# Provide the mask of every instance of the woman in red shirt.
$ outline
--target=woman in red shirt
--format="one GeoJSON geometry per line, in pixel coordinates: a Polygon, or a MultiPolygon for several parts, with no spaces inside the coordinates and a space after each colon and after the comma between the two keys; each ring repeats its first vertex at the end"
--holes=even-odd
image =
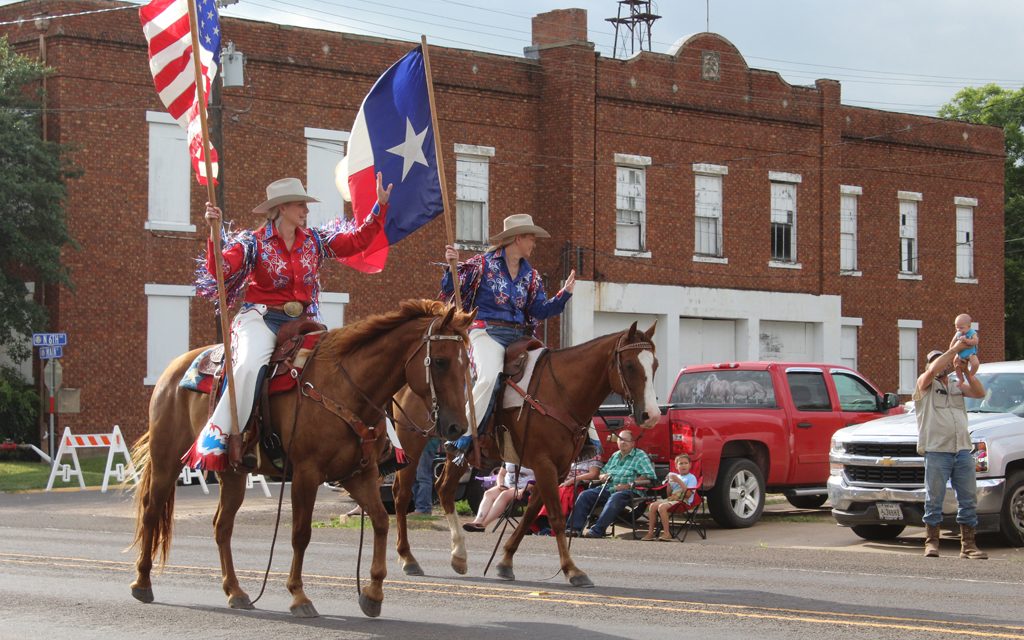
{"type": "MultiPolygon", "coordinates": [[[[283,178],[266,187],[267,199],[252,211],[268,215],[267,223],[257,230],[226,235],[222,253],[225,284],[229,307],[242,295],[243,303],[232,324],[233,366],[239,433],[243,430],[251,415],[259,371],[268,362],[274,348],[277,330],[287,322],[301,317],[318,318],[319,270],[325,259],[339,260],[357,254],[369,246],[379,232],[393,185],[383,188],[382,175],[377,173],[377,206],[359,227],[341,217],[320,227],[307,228],[308,202],[319,202],[307,194],[298,178],[283,178]]],[[[192,468],[219,471],[238,464],[239,460],[227,460],[227,437],[230,431],[231,412],[229,399],[226,393],[182,461],[192,468]]],[[[217,297],[212,240],[208,240],[207,253],[198,270],[197,293],[209,297],[217,297]]],[[[205,218],[212,228],[221,215],[221,210],[207,202],[205,218]]]]}

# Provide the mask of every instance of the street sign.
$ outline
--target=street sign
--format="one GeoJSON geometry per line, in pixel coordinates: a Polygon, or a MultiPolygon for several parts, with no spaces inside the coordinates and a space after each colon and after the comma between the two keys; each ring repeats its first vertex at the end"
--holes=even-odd
{"type": "Polygon", "coordinates": [[[62,366],[58,359],[50,359],[44,367],[44,383],[47,389],[51,392],[51,396],[61,387],[62,377],[62,366]]]}
{"type": "Polygon", "coordinates": [[[66,346],[67,342],[67,333],[34,333],[32,339],[33,347],[54,346],[66,346]]]}
{"type": "Polygon", "coordinates": [[[44,360],[61,358],[63,354],[62,351],[63,347],[59,346],[43,346],[39,348],[39,357],[44,360]]]}

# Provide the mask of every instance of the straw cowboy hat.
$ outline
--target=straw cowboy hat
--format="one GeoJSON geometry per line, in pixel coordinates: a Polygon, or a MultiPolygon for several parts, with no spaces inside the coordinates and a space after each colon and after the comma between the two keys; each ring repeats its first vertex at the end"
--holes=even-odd
{"type": "Polygon", "coordinates": [[[539,238],[550,238],[550,234],[542,228],[534,224],[532,216],[528,214],[515,214],[505,218],[503,225],[504,228],[502,232],[490,238],[490,243],[495,245],[503,243],[504,241],[519,235],[532,234],[539,238]]]}
{"type": "Polygon", "coordinates": [[[320,202],[316,198],[309,196],[306,192],[300,180],[293,178],[283,178],[270,183],[266,188],[267,200],[253,209],[254,213],[266,213],[272,210],[277,205],[290,202],[320,202]]]}

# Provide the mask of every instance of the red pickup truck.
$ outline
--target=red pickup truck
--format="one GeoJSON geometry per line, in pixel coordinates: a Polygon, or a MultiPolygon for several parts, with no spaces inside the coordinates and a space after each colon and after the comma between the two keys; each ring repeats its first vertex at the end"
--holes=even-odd
{"type": "Polygon", "coordinates": [[[663,407],[661,421],[649,430],[638,429],[623,406],[604,404],[594,420],[607,460],[616,450],[613,433],[628,427],[640,436],[636,445],[648,453],[660,474],[664,474],[675,455],[684,451],[699,461],[711,516],[724,528],[751,527],[762,515],[766,491],[782,492],[795,507],[819,508],[827,499],[830,439],[837,429],[903,411],[895,393],[882,394],[863,374],[842,365],[774,362],[734,362],[684,367],[676,378],[667,406],[663,407]]]}

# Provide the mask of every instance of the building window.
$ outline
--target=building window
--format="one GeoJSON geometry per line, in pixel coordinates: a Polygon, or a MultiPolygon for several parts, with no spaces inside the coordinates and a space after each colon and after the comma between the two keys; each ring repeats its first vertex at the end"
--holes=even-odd
{"type": "Polygon", "coordinates": [[[190,299],[196,294],[193,286],[177,285],[145,284],[148,310],[147,317],[147,375],[144,381],[145,385],[155,385],[159,377],[172,360],[189,350],[189,313],[190,299]]]}
{"type": "Polygon", "coordinates": [[[974,279],[974,235],[973,230],[974,208],[978,201],[970,198],[956,198],[956,277],[963,279],[974,279]]]}
{"type": "Polygon", "coordinates": [[[908,192],[900,192],[899,203],[900,227],[900,249],[901,255],[900,272],[907,274],[918,274],[918,240],[917,235],[918,203],[921,199],[919,194],[908,192]]]}
{"type": "Polygon", "coordinates": [[[862,324],[861,318],[842,318],[840,342],[840,363],[856,371],[858,363],[858,340],[859,328],[862,324]]]}
{"type": "Polygon", "coordinates": [[[342,196],[337,184],[338,180],[347,181],[347,176],[336,176],[336,170],[346,153],[346,146],[349,136],[347,132],[306,127],[304,131],[306,140],[307,154],[307,191],[309,195],[318,199],[318,203],[309,203],[309,214],[307,218],[307,227],[321,226],[343,215],[344,207],[342,196]]]}
{"type": "Polygon", "coordinates": [[[771,182],[771,260],[781,262],[796,262],[796,233],[797,229],[796,204],[796,184],[771,182]]]}
{"type": "Polygon", "coordinates": [[[349,293],[327,292],[322,292],[320,295],[319,305],[320,321],[329,329],[341,328],[344,324],[344,313],[346,304],[349,302],[349,293]]]}
{"type": "Polygon", "coordinates": [[[847,273],[857,271],[857,216],[859,197],[862,193],[861,188],[842,185],[841,190],[840,215],[840,270],[847,273]]]}
{"type": "Polygon", "coordinates": [[[911,320],[898,320],[899,334],[899,393],[907,395],[913,394],[918,376],[917,354],[918,332],[922,325],[921,321],[911,320]]]}
{"type": "Polygon", "coordinates": [[[149,130],[148,201],[148,215],[145,229],[193,232],[197,229],[190,221],[190,198],[191,162],[189,157],[185,131],[169,114],[162,112],[146,112],[149,130]]]}
{"type": "Polygon", "coordinates": [[[456,241],[462,248],[479,249],[487,246],[489,234],[489,158],[494,156],[495,148],[472,145],[455,144],[456,162],[456,241]]]}
{"type": "Polygon", "coordinates": [[[616,250],[625,252],[642,253],[646,251],[646,167],[652,163],[650,157],[615,154],[616,170],[616,250]]]}
{"type": "Polygon", "coordinates": [[[722,257],[723,251],[722,216],[723,190],[723,175],[727,174],[727,168],[714,165],[694,165],[695,177],[695,235],[694,254],[699,256],[722,257]]]}

